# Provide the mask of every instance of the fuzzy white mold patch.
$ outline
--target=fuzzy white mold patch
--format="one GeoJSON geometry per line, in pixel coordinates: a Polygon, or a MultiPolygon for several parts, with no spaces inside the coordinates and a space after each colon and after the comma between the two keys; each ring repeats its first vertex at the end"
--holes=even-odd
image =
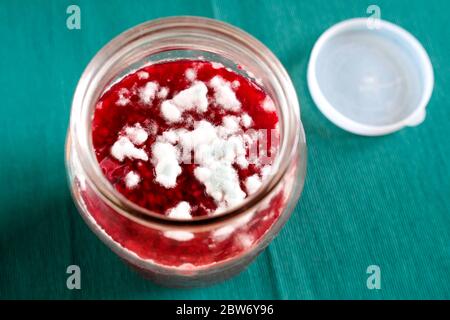
{"type": "Polygon", "coordinates": [[[262,183],[261,180],[261,178],[256,174],[251,176],[250,176],[246,179],[245,184],[248,194],[252,194],[256,192],[260,187],[262,183]]]}
{"type": "Polygon", "coordinates": [[[149,73],[145,71],[139,71],[137,74],[139,79],[144,80],[149,78],[149,73]]]}
{"type": "Polygon", "coordinates": [[[139,183],[141,180],[140,176],[136,173],[132,171],[129,171],[125,177],[125,184],[127,188],[132,189],[136,187],[139,183]]]}
{"type": "Polygon", "coordinates": [[[139,95],[142,102],[146,104],[150,104],[152,102],[156,95],[158,91],[159,86],[158,83],[154,82],[147,82],[145,86],[139,90],[139,95]]]}
{"type": "Polygon", "coordinates": [[[241,122],[244,128],[249,128],[252,124],[253,123],[253,119],[246,113],[244,113],[241,117],[241,122]]]}
{"type": "Polygon", "coordinates": [[[214,95],[215,103],[223,108],[227,110],[235,111],[239,111],[241,107],[241,104],[232,88],[230,83],[219,76],[215,76],[210,80],[209,84],[214,90],[214,95]]]}
{"type": "Polygon", "coordinates": [[[190,68],[185,71],[185,73],[186,79],[192,82],[192,81],[196,80],[197,76],[197,73],[195,69],[190,68]]]}
{"type": "Polygon", "coordinates": [[[125,88],[121,88],[118,93],[118,97],[119,97],[117,101],[116,100],[116,104],[120,106],[124,106],[128,104],[130,102],[129,98],[125,97],[129,94],[129,91],[125,88]]]}
{"type": "Polygon", "coordinates": [[[267,96],[264,101],[263,100],[262,106],[265,111],[271,112],[275,112],[276,110],[273,100],[268,96],[267,96]]]}
{"type": "Polygon", "coordinates": [[[168,100],[162,102],[161,107],[161,113],[165,120],[169,123],[177,122],[181,120],[181,116],[184,111],[196,109],[196,111],[202,113],[206,111],[208,107],[208,103],[207,94],[208,90],[206,86],[203,82],[198,81],[188,88],[177,93],[172,99],[168,100]]]}
{"type": "Polygon", "coordinates": [[[161,87],[159,91],[158,92],[157,97],[160,99],[164,99],[168,96],[169,92],[169,88],[167,87],[161,87]]]}
{"type": "Polygon", "coordinates": [[[149,159],[146,153],[143,149],[138,148],[132,143],[128,137],[120,136],[111,148],[111,155],[118,160],[122,162],[125,158],[136,159],[146,161],[149,159]]]}
{"type": "Polygon", "coordinates": [[[178,151],[172,144],[163,142],[155,142],[152,147],[152,161],[155,167],[156,176],[155,178],[156,182],[157,182],[166,188],[172,188],[176,186],[176,180],[178,176],[182,171],[180,166],[178,162],[178,151]]]}
{"type": "Polygon", "coordinates": [[[130,139],[132,143],[136,145],[140,145],[144,143],[148,138],[148,134],[146,130],[138,123],[137,122],[134,126],[125,128],[125,132],[126,136],[130,139]]]}
{"type": "Polygon", "coordinates": [[[189,241],[193,239],[194,238],[194,234],[190,232],[186,231],[170,230],[171,231],[166,231],[163,233],[165,237],[178,241],[184,242],[185,241],[189,241]]]}
{"type": "Polygon", "coordinates": [[[178,205],[173,208],[168,210],[167,215],[168,217],[176,219],[183,220],[192,219],[192,217],[190,213],[191,212],[191,208],[189,203],[185,201],[181,201],[178,205]]]}

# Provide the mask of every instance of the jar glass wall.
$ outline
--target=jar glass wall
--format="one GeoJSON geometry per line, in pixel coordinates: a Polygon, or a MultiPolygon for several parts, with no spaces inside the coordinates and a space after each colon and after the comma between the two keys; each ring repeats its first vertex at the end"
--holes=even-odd
{"type": "Polygon", "coordinates": [[[187,286],[200,285],[225,279],[239,272],[270,242],[287,220],[300,195],[304,183],[306,162],[306,140],[300,119],[298,100],[290,78],[276,57],[261,43],[241,30],[224,23],[209,19],[194,17],[174,17],[153,21],[137,26],[113,39],[92,60],[81,77],[74,96],[66,148],[66,163],[70,185],[75,202],[81,214],[93,232],[124,260],[146,276],[163,285],[176,286],[187,286]],[[175,59],[198,59],[219,62],[259,84],[270,96],[274,102],[279,117],[280,147],[272,167],[272,174],[258,191],[249,197],[240,205],[218,215],[197,218],[187,221],[176,221],[138,206],[125,198],[106,180],[96,160],[92,143],[92,118],[96,102],[105,90],[125,75],[145,65],[175,59]]]}

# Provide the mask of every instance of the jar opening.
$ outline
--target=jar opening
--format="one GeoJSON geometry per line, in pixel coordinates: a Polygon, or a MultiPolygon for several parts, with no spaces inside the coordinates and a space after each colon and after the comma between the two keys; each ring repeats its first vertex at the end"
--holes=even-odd
{"type": "Polygon", "coordinates": [[[72,106],[71,123],[71,139],[80,158],[81,166],[89,183],[109,205],[124,215],[138,221],[155,221],[172,224],[200,224],[216,220],[226,219],[248,210],[268,195],[283,177],[288,168],[289,161],[295,154],[299,139],[305,141],[303,129],[299,120],[299,107],[296,94],[288,75],[276,57],[260,42],[241,30],[224,23],[210,19],[194,17],[176,17],[156,20],[142,24],[123,33],[112,40],[92,59],[82,76],[76,90],[72,106]],[[95,157],[92,139],[92,120],[95,103],[106,89],[129,72],[152,62],[173,59],[199,59],[219,62],[239,72],[249,72],[259,78],[261,85],[273,99],[279,118],[280,146],[273,165],[273,173],[256,193],[251,195],[238,205],[213,216],[196,217],[190,220],[175,220],[141,207],[127,199],[114,188],[103,174],[95,157]],[[237,68],[237,64],[244,69],[237,68]]]}

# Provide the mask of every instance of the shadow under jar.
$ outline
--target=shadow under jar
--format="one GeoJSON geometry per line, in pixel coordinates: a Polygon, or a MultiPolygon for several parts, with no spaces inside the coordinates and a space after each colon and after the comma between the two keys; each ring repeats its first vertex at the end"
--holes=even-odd
{"type": "Polygon", "coordinates": [[[262,44],[254,38],[241,30],[219,21],[196,17],[173,17],[148,22],[137,26],[116,37],[97,53],[81,76],[74,96],[66,145],[66,163],[71,191],[79,212],[94,233],[127,263],[147,278],[166,286],[199,286],[223,280],[236,274],[251,262],[270,242],[278,233],[289,217],[303,189],[306,165],[306,139],[300,118],[298,100],[290,78],[278,59],[262,44]],[[104,175],[97,161],[92,140],[92,121],[97,101],[106,90],[126,75],[147,65],[176,59],[209,61],[218,63],[256,83],[272,98],[278,117],[280,142],[272,166],[272,172],[259,189],[239,204],[218,214],[195,217],[189,220],[177,220],[139,206],[117,191],[104,175]]]}

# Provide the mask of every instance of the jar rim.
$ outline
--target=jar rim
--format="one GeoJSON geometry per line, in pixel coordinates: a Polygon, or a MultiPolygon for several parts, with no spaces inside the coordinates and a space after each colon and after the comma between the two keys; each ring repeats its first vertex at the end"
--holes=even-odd
{"type": "MultiPolygon", "coordinates": [[[[125,31],[114,38],[101,49],[90,62],[81,76],[74,95],[70,123],[70,138],[77,153],[82,155],[80,159],[81,168],[87,180],[93,188],[106,203],[123,215],[135,221],[145,225],[154,223],[176,225],[208,224],[214,221],[220,221],[234,217],[246,212],[254,207],[272,191],[282,179],[288,170],[290,160],[295,155],[299,142],[307,143],[300,117],[300,109],[297,96],[289,75],[275,55],[263,44],[251,35],[240,29],[224,22],[208,18],[191,16],[174,16],[145,22],[125,31]],[[259,190],[245,199],[238,205],[227,209],[217,215],[196,217],[189,220],[176,220],[138,205],[128,199],[116,190],[103,174],[96,158],[92,141],[91,114],[92,106],[98,98],[98,94],[95,87],[101,87],[100,94],[104,92],[104,87],[98,85],[100,79],[108,68],[112,68],[115,62],[124,57],[124,52],[129,48],[145,41],[154,41],[177,32],[192,36],[203,34],[225,39],[230,46],[236,46],[244,50],[274,75],[275,85],[279,95],[276,104],[282,125],[281,132],[281,145],[273,165],[275,170],[263,184],[259,190]]],[[[306,156],[302,160],[306,162],[306,156]]]]}

